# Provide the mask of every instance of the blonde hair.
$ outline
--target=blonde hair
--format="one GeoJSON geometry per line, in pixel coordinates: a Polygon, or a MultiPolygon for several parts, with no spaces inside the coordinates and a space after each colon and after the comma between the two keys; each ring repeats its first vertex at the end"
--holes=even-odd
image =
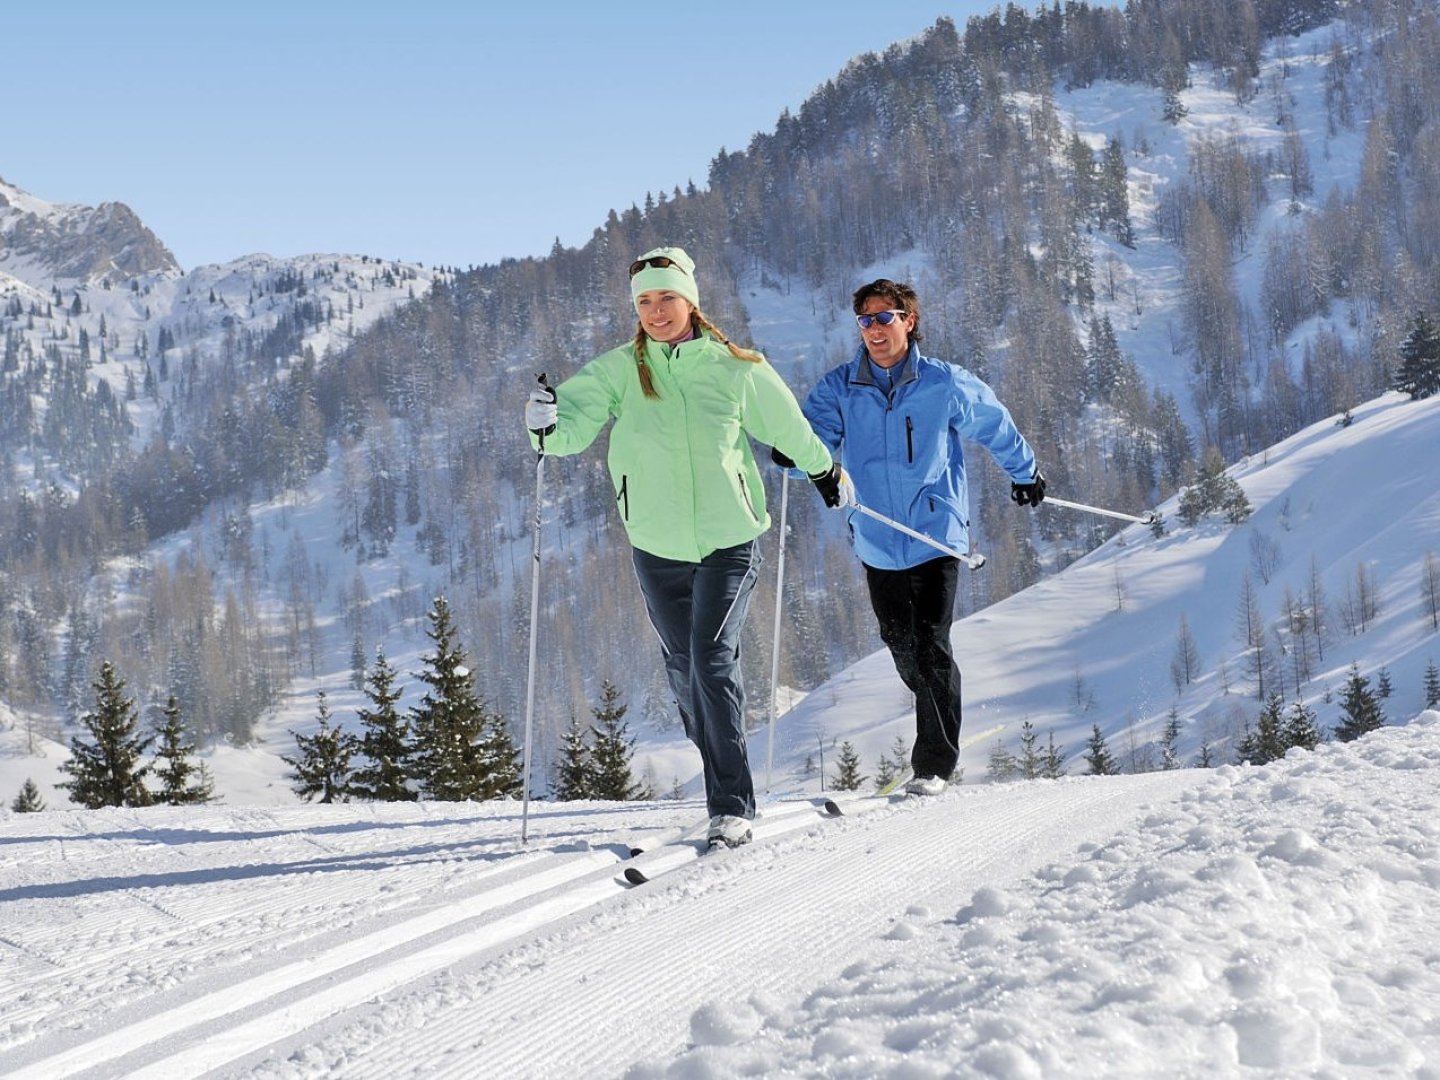
{"type": "MultiPolygon", "coordinates": [[[[696,336],[707,332],[726,347],[736,359],[752,363],[761,363],[764,358],[759,352],[736,345],[696,307],[692,306],[691,321],[691,331],[696,336]]],[[[646,359],[646,351],[649,338],[642,323],[638,321],[633,344],[640,381],[645,397],[658,399],[660,395],[655,387],[652,374],[646,359]]]]}

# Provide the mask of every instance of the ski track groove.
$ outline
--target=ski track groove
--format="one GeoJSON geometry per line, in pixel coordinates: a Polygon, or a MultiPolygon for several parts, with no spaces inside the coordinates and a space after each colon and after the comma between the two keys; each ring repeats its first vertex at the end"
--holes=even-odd
{"type": "MultiPolygon", "coordinates": [[[[204,935],[191,925],[192,941],[183,954],[166,940],[167,971],[173,983],[177,959],[203,976],[116,1010],[115,1022],[103,1039],[74,1035],[67,1046],[37,1061],[43,1049],[20,1039],[18,1048],[29,1061],[21,1075],[115,1075],[92,1067],[97,1060],[127,1057],[138,1062],[169,1051],[202,1019],[224,1019],[231,1025],[220,1038],[190,1035],[191,1040],[232,1048],[220,1063],[275,1041],[278,1032],[293,1031],[297,1015],[320,1021],[337,1011],[332,1002],[352,997],[356,1006],[375,994],[366,971],[382,955],[400,972],[396,986],[424,976],[466,955],[437,938],[456,935],[476,950],[498,947],[546,922],[556,921],[625,889],[618,878],[623,844],[561,845],[559,849],[511,850],[496,864],[466,871],[462,885],[432,896],[425,880],[407,880],[408,889],[388,907],[363,911],[336,930],[297,940],[272,931],[299,907],[328,909],[329,919],[305,921],[335,927],[339,908],[357,906],[353,878],[326,889],[307,889],[303,906],[275,898],[264,911],[247,905],[240,930],[245,936],[227,946],[241,955],[216,957],[214,928],[204,935]],[[484,917],[485,927],[467,931],[464,926],[484,917]],[[273,1016],[277,1002],[286,1017],[273,1016]]],[[[88,961],[62,965],[51,983],[85,987],[92,977],[123,985],[156,946],[154,938],[142,940],[132,919],[126,931],[137,939],[128,949],[111,948],[88,961]]],[[[0,1013],[12,1032],[34,1030],[57,1009],[52,995],[32,981],[15,991],[30,1005],[7,1008],[0,993],[0,1013]]],[[[812,801],[771,803],[760,824],[774,827],[819,814],[812,801]]],[[[352,856],[408,876],[416,872],[412,848],[352,856]]],[[[660,827],[637,839],[659,855],[695,828],[660,827]]],[[[138,890],[121,890],[116,900],[176,918],[138,890]]],[[[448,838],[425,848],[427,858],[461,845],[448,838]]],[[[448,877],[459,859],[446,859],[438,869],[448,877]]],[[[489,836],[480,842],[502,849],[512,844],[489,836]]],[[[238,921],[230,912],[209,922],[238,921]]],[[[150,1070],[125,1075],[168,1075],[150,1070]]],[[[74,944],[73,925],[64,939],[74,944]]]]}
{"type": "MultiPolygon", "coordinates": [[[[369,943],[373,954],[433,934],[479,915],[555,889],[572,867],[588,874],[591,864],[613,866],[620,861],[617,853],[598,849],[581,853],[534,853],[480,870],[468,890],[447,890],[440,898],[416,911],[416,902],[424,899],[423,886],[404,897],[400,907],[378,912],[329,933],[298,941],[263,931],[275,929],[266,922],[244,939],[229,944],[244,965],[242,972],[227,964],[216,974],[213,941],[207,951],[202,937],[191,949],[195,968],[204,968],[208,977],[192,981],[175,991],[135,1003],[138,1020],[122,1019],[101,1037],[93,1036],[30,1067],[36,1077],[72,1075],[89,1068],[86,1056],[114,1058],[121,1043],[138,1052],[157,1040],[148,1036],[155,1027],[161,1040],[207,1016],[222,1017],[329,973],[337,958],[355,952],[357,942],[369,943]],[[302,960],[293,960],[293,952],[302,952],[302,960]],[[303,953],[318,946],[314,956],[303,953]]],[[[92,974],[121,970],[122,977],[129,974],[121,958],[112,951],[87,964],[69,966],[57,977],[70,984],[92,974]]],[[[6,1021],[36,1023],[35,1011],[54,1012],[45,994],[33,983],[21,989],[25,997],[39,1000],[31,1010],[6,1011],[6,1021]]],[[[317,905],[315,891],[307,890],[305,908],[323,907],[351,898],[340,895],[354,889],[339,886],[325,891],[317,905]]],[[[135,947],[140,964],[155,942],[149,940],[135,947]]],[[[323,925],[334,926],[336,913],[332,910],[323,925]]]]}
{"type": "MultiPolygon", "coordinates": [[[[435,879],[394,894],[357,895],[354,881],[337,881],[332,887],[307,888],[299,901],[285,889],[254,885],[255,896],[239,918],[231,905],[214,906],[203,897],[187,897],[163,906],[144,894],[163,891],[146,885],[123,891],[122,896],[145,909],[145,914],[160,913],[181,924],[147,936],[147,921],[137,917],[121,925],[134,940],[128,948],[113,945],[117,919],[113,910],[98,911],[80,921],[35,930],[26,944],[11,942],[20,951],[42,958],[53,970],[44,984],[0,985],[0,1016],[11,1025],[35,1025],[64,1009],[48,991],[60,986],[92,989],[95,995],[112,994],[137,972],[144,976],[157,945],[165,950],[166,968],[213,969],[215,965],[247,964],[246,977],[258,966],[284,964],[287,950],[306,949],[329,934],[302,936],[306,926],[342,927],[346,937],[367,932],[370,923],[382,920],[403,921],[438,888],[443,905],[466,904],[483,891],[506,888],[530,874],[543,872],[555,853],[522,851],[488,866],[467,870],[462,883],[445,882],[465,856],[431,865],[435,879]],[[326,911],[325,919],[296,918],[318,906],[326,911]],[[80,952],[92,954],[76,961],[52,958],[80,952]]],[[[415,863],[402,851],[351,853],[341,857],[380,865],[401,875],[414,869],[415,863]]],[[[231,868],[208,868],[221,878],[228,872],[258,873],[260,868],[239,864],[231,868]]],[[[427,858],[461,844],[439,843],[427,858]]],[[[286,868],[286,873],[306,873],[304,862],[286,868]]]]}
{"type": "MultiPolygon", "coordinates": [[[[1075,813],[1073,788],[1064,793],[1072,815],[1056,820],[1054,788],[1021,784],[979,818],[968,816],[964,789],[925,803],[846,802],[850,816],[706,859],[637,887],[624,900],[545,927],[544,961],[530,961],[525,942],[456,959],[448,970],[318,1024],[210,1075],[233,1077],[462,1078],[473,1076],[475,1053],[482,1053],[487,1073],[511,1078],[614,1075],[638,1060],[680,1052],[688,1045],[694,984],[713,985],[717,1001],[733,1001],[754,994],[805,994],[814,988],[793,986],[793,971],[823,968],[839,974],[852,958],[856,941],[829,936],[827,915],[839,903],[858,913],[877,939],[918,904],[952,916],[972,895],[924,885],[923,862],[936,857],[935,837],[969,869],[988,868],[980,878],[1023,877],[1088,840],[1102,840],[1139,812],[1149,789],[1143,776],[1129,782],[1090,785],[1082,812],[1075,813]],[[863,881],[826,882],[838,852],[847,860],[865,851],[873,868],[863,881]],[[909,814],[943,815],[938,831],[930,821],[925,842],[905,842],[909,814]],[[505,1032],[518,1029],[558,1033],[551,1043],[518,1045],[505,1032]],[[600,1036],[588,1040],[575,1038],[575,1015],[600,1036]],[[419,1029],[413,1037],[394,1037],[395,1029],[419,1029]]],[[[1174,791],[1170,775],[1153,785],[1174,791]]]]}
{"type": "MultiPolygon", "coordinates": [[[[989,864],[985,877],[1022,876],[1086,840],[1102,840],[1138,811],[1148,789],[1143,776],[1086,789],[1084,812],[1075,813],[1075,791],[1019,784],[976,816],[964,787],[933,800],[840,797],[846,816],[827,821],[813,800],[777,801],[762,809],[754,844],[698,859],[693,829],[658,827],[650,838],[654,879],[641,887],[622,884],[622,841],[571,844],[551,836],[552,847],[528,852],[494,832],[475,836],[470,822],[455,822],[422,845],[404,828],[380,851],[373,835],[357,835],[332,885],[323,878],[306,887],[301,905],[265,894],[272,910],[259,920],[248,907],[218,958],[214,931],[192,926],[185,966],[165,968],[166,989],[135,989],[147,953],[167,937],[121,925],[91,962],[61,955],[59,1006],[40,977],[0,995],[0,1023],[8,1024],[17,1078],[229,1076],[463,1077],[473,1076],[474,1050],[483,1053],[487,1072],[508,1077],[615,1074],[632,1062],[685,1049],[696,983],[714,987],[716,1000],[805,992],[793,984],[794,970],[842,971],[857,942],[827,936],[828,913],[844,904],[877,939],[919,903],[952,914],[971,894],[941,896],[923,874],[937,844],[969,869],[989,864]],[[98,1029],[64,1031],[63,1016],[86,972],[105,972],[131,992],[98,1029]],[[872,866],[862,880],[832,880],[836,854],[872,866]],[[506,1035],[518,1026],[557,1033],[546,1045],[516,1046],[506,1035]],[[326,930],[298,938],[284,916],[301,910],[326,930]],[[930,814],[926,841],[912,840],[911,814],[930,814]],[[576,1039],[573,1018],[579,1012],[602,1038],[576,1039]],[[1064,800],[1070,813],[1062,821],[1052,810],[1064,800]],[[374,869],[388,871],[377,890],[374,869]]],[[[166,895],[153,888],[115,889],[111,903],[139,902],[147,921],[172,920],[204,898],[178,884],[166,895]]],[[[272,859],[257,882],[282,895],[287,871],[272,859]]],[[[225,886],[233,861],[207,869],[225,886]]],[[[12,935],[4,944],[36,956],[12,935]]]]}

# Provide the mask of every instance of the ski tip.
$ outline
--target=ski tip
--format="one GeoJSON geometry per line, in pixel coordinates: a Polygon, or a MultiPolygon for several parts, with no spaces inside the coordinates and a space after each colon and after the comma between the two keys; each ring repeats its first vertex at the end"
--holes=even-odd
{"type": "Polygon", "coordinates": [[[628,849],[628,855],[632,858],[643,854],[645,849],[637,846],[630,846],[628,849]]]}
{"type": "Polygon", "coordinates": [[[844,812],[840,805],[833,800],[829,799],[825,799],[821,805],[821,809],[824,814],[831,817],[843,816],[844,812]]]}
{"type": "Polygon", "coordinates": [[[634,867],[626,867],[623,872],[623,876],[628,883],[632,885],[642,885],[648,883],[650,879],[641,871],[634,867]]]}

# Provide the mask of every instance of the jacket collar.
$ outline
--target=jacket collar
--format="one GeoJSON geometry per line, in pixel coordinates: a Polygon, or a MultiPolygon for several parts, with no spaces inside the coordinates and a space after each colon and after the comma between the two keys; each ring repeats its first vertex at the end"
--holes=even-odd
{"type": "MultiPolygon", "coordinates": [[[[868,356],[868,352],[862,343],[857,349],[853,369],[850,379],[851,384],[881,386],[875,375],[875,368],[868,356]]],[[[899,366],[900,370],[891,383],[893,389],[897,389],[918,379],[918,345],[912,341],[909,346],[906,357],[899,366]]]]}

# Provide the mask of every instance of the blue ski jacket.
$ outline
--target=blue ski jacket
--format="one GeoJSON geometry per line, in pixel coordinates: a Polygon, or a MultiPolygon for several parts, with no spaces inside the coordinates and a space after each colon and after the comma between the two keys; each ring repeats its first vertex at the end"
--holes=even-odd
{"type": "MultiPolygon", "coordinates": [[[[961,440],[971,440],[985,447],[1015,483],[1032,482],[1036,472],[1036,456],[991,388],[968,370],[942,360],[924,357],[913,342],[904,361],[887,372],[874,368],[862,344],[852,360],[829,371],[809,394],[802,408],[813,429],[850,474],[860,503],[960,551],[968,550],[969,513],[967,479],[961,440]]],[[[904,570],[941,556],[934,548],[853,510],[848,525],[861,562],[878,569],[904,570]]]]}

